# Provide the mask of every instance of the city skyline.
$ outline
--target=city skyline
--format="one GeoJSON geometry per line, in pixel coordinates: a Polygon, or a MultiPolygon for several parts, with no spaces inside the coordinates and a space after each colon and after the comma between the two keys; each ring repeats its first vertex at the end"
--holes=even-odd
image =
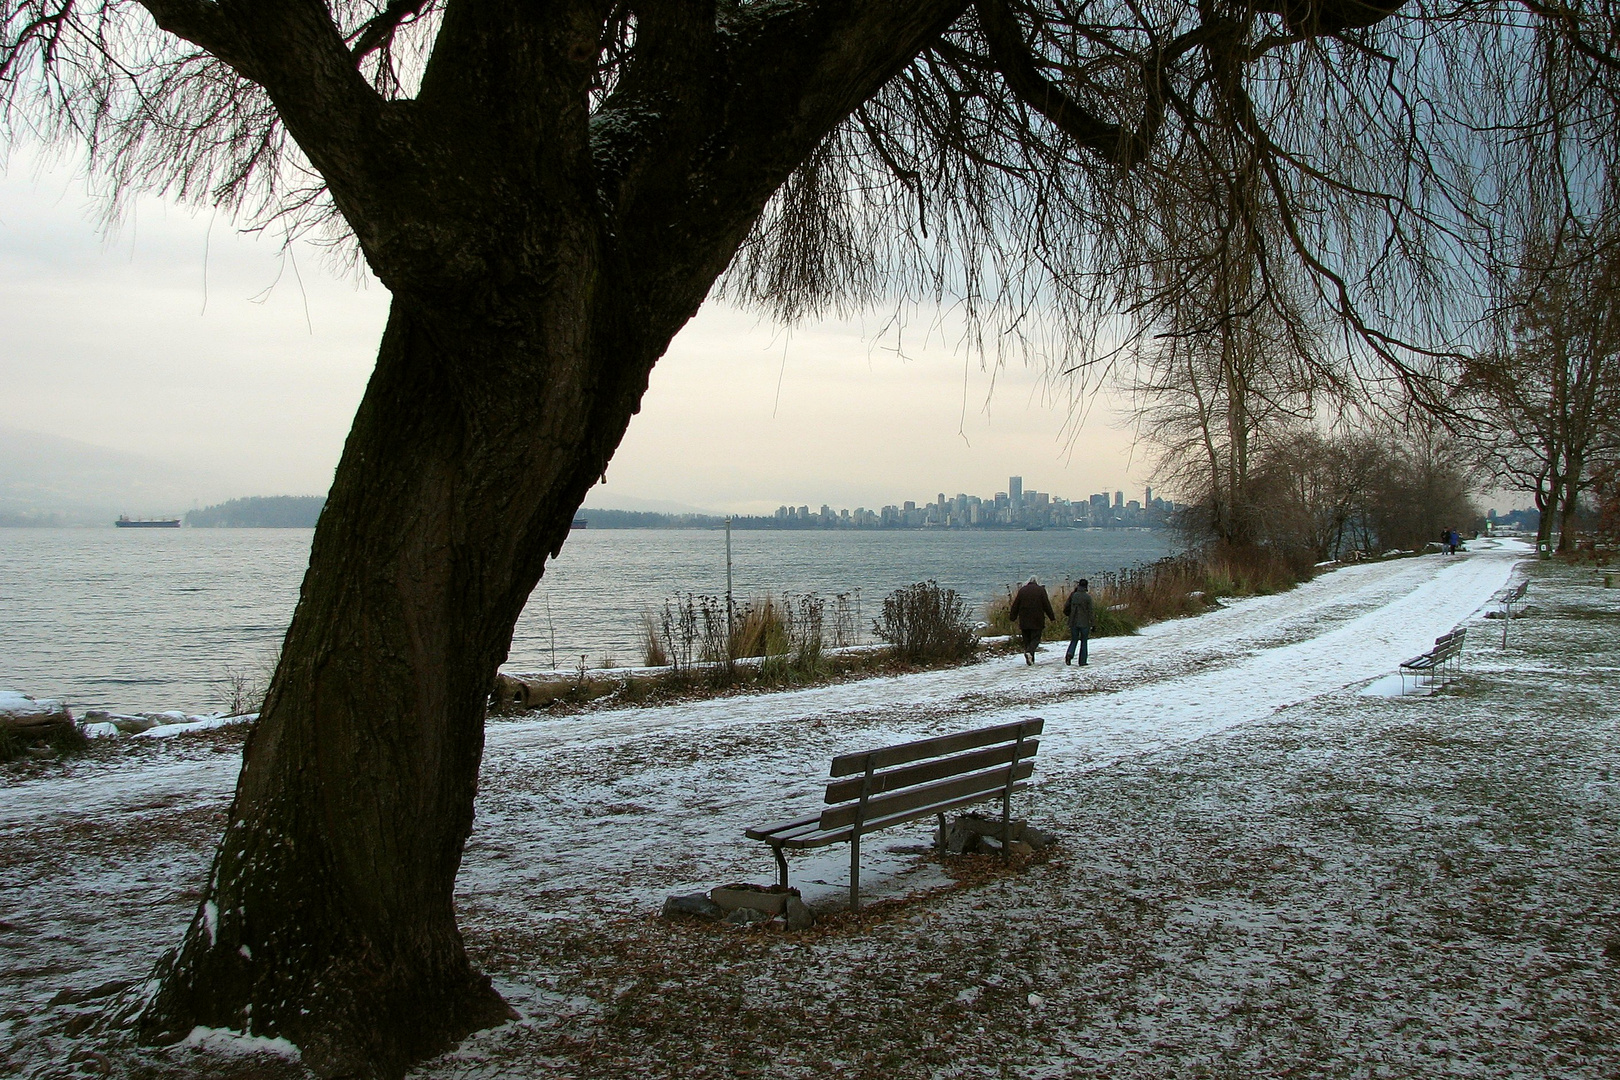
{"type": "Polygon", "coordinates": [[[1080,501],[1024,487],[1022,475],[1014,474],[1008,478],[1007,489],[986,497],[961,492],[950,498],[941,490],[932,502],[920,504],[913,500],[882,504],[877,509],[837,507],[823,501],[816,510],[809,504],[780,504],[771,515],[717,515],[702,513],[623,511],[587,502],[581,511],[588,528],[589,515],[613,515],[598,526],[619,527],[630,525],[713,525],[725,520],[740,528],[977,528],[1162,527],[1168,525],[1180,504],[1154,496],[1151,485],[1145,485],[1142,500],[1126,499],[1124,489],[1094,493],[1080,501]]]}
{"type": "Polygon", "coordinates": [[[847,527],[1066,527],[1085,523],[1095,525],[1164,525],[1177,504],[1154,496],[1151,485],[1144,485],[1142,500],[1125,500],[1125,489],[1115,489],[1111,501],[1107,491],[1092,493],[1084,501],[1024,487],[1022,473],[1009,476],[1006,490],[987,497],[959,492],[949,499],[942,490],[932,502],[920,505],[913,499],[871,510],[861,506],[835,509],[825,502],[813,513],[807,503],[795,507],[780,505],[774,515],[778,522],[795,521],[847,527]]]}

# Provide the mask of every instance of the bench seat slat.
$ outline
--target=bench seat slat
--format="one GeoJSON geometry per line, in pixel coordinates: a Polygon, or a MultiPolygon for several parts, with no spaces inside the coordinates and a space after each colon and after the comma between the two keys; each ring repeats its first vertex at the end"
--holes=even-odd
{"type": "MultiPolygon", "coordinates": [[[[860,834],[864,835],[915,820],[931,817],[993,798],[999,798],[1003,788],[997,787],[914,808],[882,818],[863,822],[860,834]]],[[[779,841],[784,848],[795,850],[814,848],[851,841],[853,834],[853,825],[847,825],[833,830],[817,830],[779,841]]],[[[1012,794],[1027,790],[1029,785],[1016,782],[1011,789],[1012,794]]]]}
{"type": "Polygon", "coordinates": [[[783,835],[790,834],[805,828],[819,825],[820,815],[772,824],[756,826],[745,830],[746,838],[768,842],[783,835]]]}
{"type": "Polygon", "coordinates": [[[943,756],[997,743],[1015,740],[1021,727],[1026,738],[1041,734],[1044,724],[1043,718],[1032,718],[1028,720],[985,728],[973,731],[921,740],[865,752],[841,755],[832,760],[829,776],[836,777],[865,772],[869,767],[878,770],[927,758],[943,756]]]}
{"type": "MultiPolygon", "coordinates": [[[[1000,790],[1010,781],[1026,780],[1033,772],[1034,760],[1023,760],[1010,769],[998,768],[913,788],[868,800],[865,807],[865,818],[874,821],[923,806],[986,790],[1000,790]]],[[[821,815],[820,826],[824,831],[852,824],[860,808],[857,802],[826,809],[821,815]]]]}
{"type": "MultiPolygon", "coordinates": [[[[1039,739],[1026,739],[1023,743],[1009,742],[1004,745],[894,769],[888,772],[874,774],[872,778],[871,796],[1011,762],[1016,749],[1021,760],[1034,757],[1039,749],[1039,739]]],[[[860,775],[827,784],[824,801],[829,804],[840,803],[859,798],[865,778],[860,775]]]]}

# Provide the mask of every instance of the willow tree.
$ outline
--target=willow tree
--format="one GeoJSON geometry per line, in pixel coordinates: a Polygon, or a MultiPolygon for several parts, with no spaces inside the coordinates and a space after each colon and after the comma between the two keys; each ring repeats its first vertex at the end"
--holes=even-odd
{"type": "MultiPolygon", "coordinates": [[[[0,0],[0,85],[11,135],[77,143],[119,192],[156,192],[348,242],[393,296],[387,327],[312,544],[310,564],[195,919],[157,980],[139,1030],[159,1042],[203,1024],[289,1038],[325,1074],[393,1075],[508,1012],[467,958],[453,912],[454,881],[472,821],[487,695],[521,609],[640,404],[652,366],[730,266],[729,293],[790,316],[877,295],[959,297],[993,341],[1085,347],[1103,313],[1142,327],[1173,282],[1156,272],[1155,209],[1197,196],[1235,159],[1219,147],[1232,139],[1253,150],[1249,177],[1270,192],[1270,251],[1301,266],[1317,299],[1399,378],[1418,384],[1424,353],[1400,351],[1388,324],[1429,290],[1436,227],[1468,193],[1427,149],[1430,89],[1480,69],[1430,58],[1480,56],[1512,66],[1518,40],[1490,4],[1390,16],[1403,0],[549,0],[0,0]]],[[[1601,56],[1607,41],[1559,8],[1550,21],[1601,56]]]]}

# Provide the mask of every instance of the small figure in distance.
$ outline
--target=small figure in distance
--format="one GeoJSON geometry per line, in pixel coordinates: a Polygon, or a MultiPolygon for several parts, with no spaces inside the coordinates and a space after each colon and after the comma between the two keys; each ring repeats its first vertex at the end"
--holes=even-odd
{"type": "Polygon", "coordinates": [[[1070,630],[1070,640],[1065,659],[1065,665],[1075,661],[1078,645],[1078,666],[1085,666],[1088,662],[1088,642],[1093,623],[1093,603],[1087,579],[1079,579],[1069,596],[1065,608],[1065,612],[1070,630]]]}
{"type": "Polygon", "coordinates": [[[1026,664],[1033,665],[1046,620],[1057,618],[1046,590],[1033,575],[1015,594],[1009,612],[1010,617],[1016,620],[1022,634],[1026,664]]]}
{"type": "Polygon", "coordinates": [[[1443,538],[1447,548],[1448,554],[1456,555],[1458,549],[1460,538],[1458,532],[1448,527],[1443,531],[1443,538]]]}

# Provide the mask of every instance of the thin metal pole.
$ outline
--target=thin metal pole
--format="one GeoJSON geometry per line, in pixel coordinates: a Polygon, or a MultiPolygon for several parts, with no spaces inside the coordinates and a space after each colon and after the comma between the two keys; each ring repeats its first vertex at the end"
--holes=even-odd
{"type": "Polygon", "coordinates": [[[732,644],[731,639],[734,634],[733,576],[732,564],[731,533],[732,518],[728,515],[725,519],[725,533],[727,584],[728,645],[728,652],[732,644]]]}

